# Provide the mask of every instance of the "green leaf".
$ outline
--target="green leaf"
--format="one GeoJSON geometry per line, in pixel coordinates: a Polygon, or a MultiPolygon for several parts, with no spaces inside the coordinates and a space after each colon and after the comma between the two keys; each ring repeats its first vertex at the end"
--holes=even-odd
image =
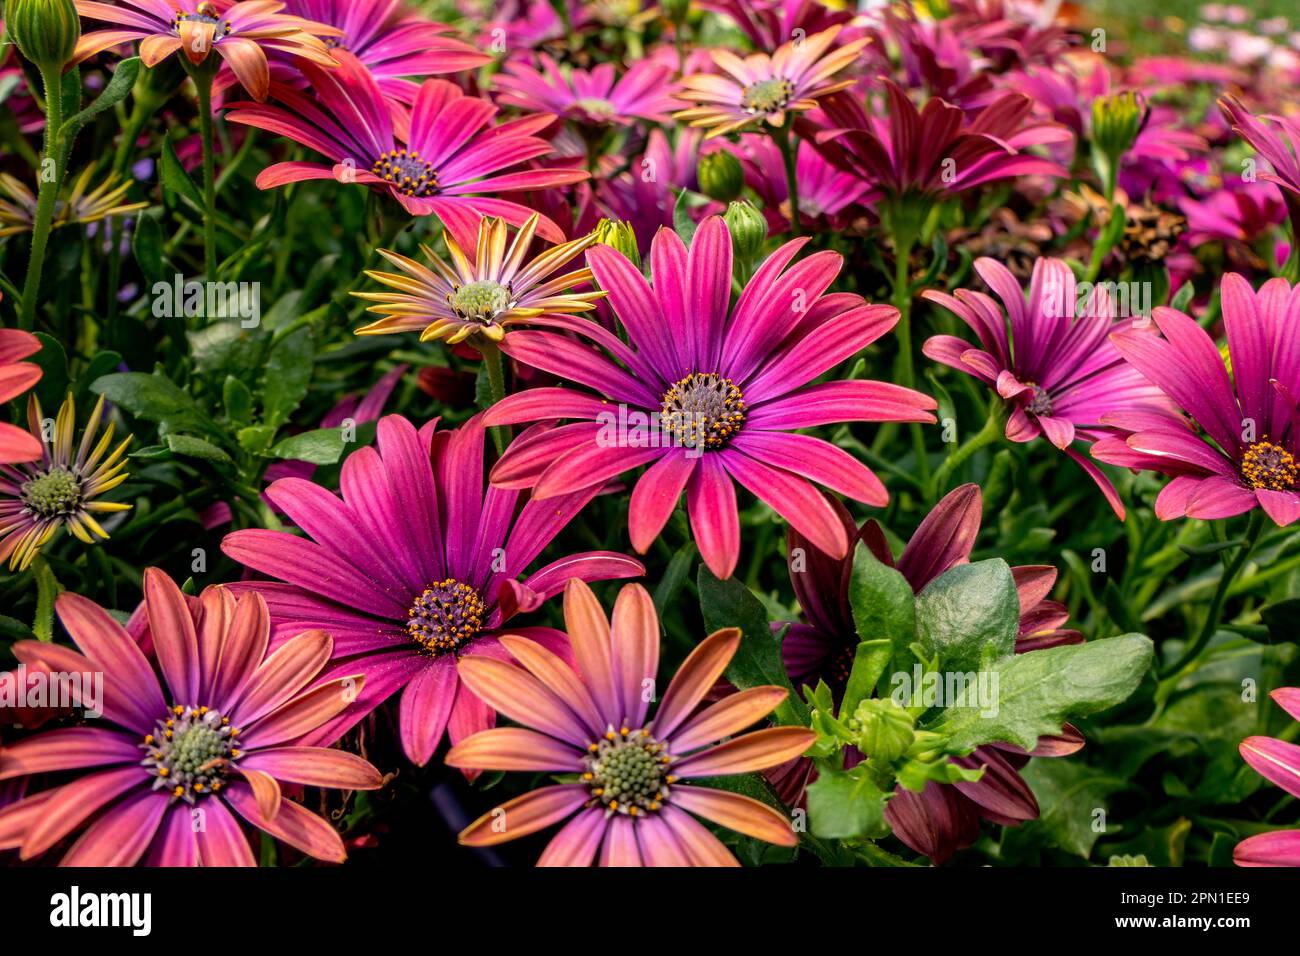
{"type": "Polygon", "coordinates": [[[841,704],[840,718],[845,719],[853,715],[860,701],[870,696],[896,653],[896,649],[890,641],[886,639],[860,642],[855,651],[855,656],[841,704]]]}
{"type": "Polygon", "coordinates": [[[220,435],[219,431],[207,416],[198,407],[188,393],[161,373],[126,372],[107,375],[96,380],[91,386],[92,390],[125,409],[138,418],[159,424],[166,431],[198,431],[211,435],[220,435]]]}
{"type": "Polygon", "coordinates": [[[655,590],[653,597],[657,615],[660,621],[664,619],[667,609],[676,599],[687,577],[696,552],[694,541],[687,541],[673,555],[664,574],[655,590]]]}
{"type": "Polygon", "coordinates": [[[111,108],[126,98],[131,91],[141,68],[139,56],[121,60],[118,64],[110,81],[96,99],[86,108],[64,122],[60,130],[60,135],[65,137],[71,132],[80,129],[89,120],[103,111],[111,108]]]}
{"type": "Polygon", "coordinates": [[[161,226],[155,216],[142,215],[137,218],[132,237],[132,251],[149,288],[164,280],[164,252],[165,242],[161,226]]]}
{"type": "Polygon", "coordinates": [[[769,685],[781,686],[790,692],[779,713],[785,710],[787,718],[806,726],[809,713],[796,693],[783,666],[780,643],[772,633],[767,614],[761,602],[745,585],[734,577],[724,581],[716,578],[703,563],[699,571],[697,582],[706,631],[710,633],[723,628],[736,627],[742,631],[741,645],[726,671],[727,678],[739,689],[769,685]]]}
{"type": "Polygon", "coordinates": [[[887,797],[871,780],[865,765],[861,764],[849,771],[821,771],[816,781],[807,788],[807,802],[811,832],[822,839],[879,838],[890,832],[883,816],[887,797]]]}
{"type": "Polygon", "coordinates": [[[226,378],[223,387],[223,402],[226,413],[232,424],[240,426],[246,426],[251,422],[253,411],[254,398],[251,392],[242,380],[232,375],[226,378]]]}
{"type": "MultiPolygon", "coordinates": [[[[1016,834],[1016,841],[1059,848],[1087,860],[1101,833],[1094,828],[1094,812],[1099,809],[1106,811],[1108,798],[1128,785],[1124,779],[1100,771],[1077,760],[1044,759],[1031,761],[1021,773],[1036,797],[1040,810],[1038,818],[1023,825],[1016,834]]],[[[1120,829],[1117,824],[1109,823],[1107,832],[1112,835],[1120,829]]]]}
{"type": "Polygon", "coordinates": [[[275,435],[275,429],[267,426],[249,426],[239,430],[236,436],[241,448],[249,454],[260,455],[266,452],[270,447],[275,435]]]}
{"type": "MultiPolygon", "coordinates": [[[[864,543],[859,543],[855,549],[849,589],[849,601],[858,637],[864,641],[885,640],[892,646],[891,658],[896,669],[904,667],[907,659],[907,649],[917,636],[917,603],[911,586],[900,572],[880,562],[864,543]]],[[[861,696],[866,696],[871,691],[867,687],[861,696]]]]}
{"type": "Polygon", "coordinates": [[[37,598],[36,611],[32,629],[38,640],[45,642],[53,642],[53,628],[54,602],[63,589],[46,561],[39,557],[33,564],[31,568],[37,587],[37,598]]]}
{"type": "Polygon", "coordinates": [[[916,599],[916,630],[918,638],[928,657],[938,657],[940,671],[963,672],[977,670],[990,652],[996,660],[1013,653],[1019,625],[1020,606],[1013,576],[1007,563],[999,558],[954,567],[930,583],[916,599]]]}
{"type": "Polygon", "coordinates": [[[330,428],[309,431],[283,439],[270,448],[267,454],[274,458],[301,460],[320,465],[332,464],[338,461],[344,451],[343,428],[330,428]]]}
{"type": "Polygon", "coordinates": [[[53,337],[37,331],[36,338],[41,342],[41,350],[26,360],[39,366],[42,370],[42,376],[35,388],[35,392],[45,414],[53,416],[66,397],[69,385],[68,365],[66,352],[61,342],[53,337]]]}
{"type": "Polygon", "coordinates": [[[168,434],[165,440],[167,447],[175,454],[204,460],[224,465],[235,465],[234,460],[220,447],[204,440],[192,436],[175,434],[168,434]]]}
{"type": "Polygon", "coordinates": [[[171,135],[163,136],[160,166],[160,175],[165,194],[182,196],[200,210],[204,208],[203,198],[198,188],[185,170],[177,155],[171,135]]]}
{"type": "Polygon", "coordinates": [[[314,336],[310,328],[303,327],[287,335],[274,346],[267,363],[262,393],[264,421],[268,426],[278,427],[286,421],[306,394],[311,377],[314,353],[314,336]]]}
{"type": "Polygon", "coordinates": [[[986,715],[978,706],[949,707],[924,729],[945,735],[950,753],[967,753],[989,742],[1008,742],[1032,751],[1041,736],[1057,734],[1067,720],[1092,714],[1121,703],[1133,693],[1150,667],[1153,651],[1151,640],[1140,634],[1128,634],[1119,637],[1010,655],[992,665],[998,679],[996,691],[994,714],[986,715]]]}

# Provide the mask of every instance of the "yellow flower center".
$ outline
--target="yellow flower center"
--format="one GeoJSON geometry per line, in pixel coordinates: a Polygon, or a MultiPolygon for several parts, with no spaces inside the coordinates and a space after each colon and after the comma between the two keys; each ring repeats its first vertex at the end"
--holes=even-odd
{"type": "Polygon", "coordinates": [[[741,101],[743,108],[754,113],[775,113],[786,107],[794,92],[794,85],[786,78],[773,78],[749,85],[743,91],[741,101]]]}
{"type": "Polygon", "coordinates": [[[480,632],[487,609],[477,591],[468,585],[453,578],[447,578],[428,587],[417,597],[408,612],[407,631],[411,638],[425,650],[435,656],[459,651],[480,632]]]}
{"type": "Polygon", "coordinates": [[[1244,453],[1241,465],[1241,474],[1246,483],[1255,488],[1279,491],[1290,490],[1295,486],[1300,469],[1294,456],[1284,448],[1265,439],[1251,444],[1244,453]]]}
{"type": "Polygon", "coordinates": [[[663,397],[661,411],[662,427],[686,448],[719,448],[740,430],[745,418],[745,404],[741,391],[732,380],[714,373],[691,373],[670,387],[663,397]]]}

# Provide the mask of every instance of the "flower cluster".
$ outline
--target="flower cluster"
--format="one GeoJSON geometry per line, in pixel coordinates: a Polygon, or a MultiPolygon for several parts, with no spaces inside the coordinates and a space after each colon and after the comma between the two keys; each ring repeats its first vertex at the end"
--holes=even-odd
{"type": "Polygon", "coordinates": [[[1271,800],[1239,760],[1296,796],[1300,753],[1259,695],[1300,717],[1294,678],[1300,455],[1300,39],[1289,21],[1211,4],[1195,20],[1117,13],[1109,52],[1096,13],[1037,0],[845,5],[823,0],[508,0],[16,0],[0,58],[0,711],[0,862],[185,866],[400,860],[403,814],[441,815],[449,867],[467,859],[573,866],[729,866],[762,862],[1060,864],[1136,859],[1298,865],[1294,807],[1271,800]],[[1115,829],[1081,818],[1115,798],[1130,815],[1115,829]]]}

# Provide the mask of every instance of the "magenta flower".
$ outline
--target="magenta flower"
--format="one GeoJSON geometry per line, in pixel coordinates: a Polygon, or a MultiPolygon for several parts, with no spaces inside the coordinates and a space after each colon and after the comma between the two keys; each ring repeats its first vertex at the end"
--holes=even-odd
{"type": "Polygon", "coordinates": [[[1068,172],[1056,162],[1024,152],[1027,147],[1065,141],[1071,134],[1059,125],[1031,120],[1032,101],[1019,93],[1003,93],[969,121],[962,109],[934,96],[919,111],[900,86],[884,78],[889,119],[870,113],[866,105],[842,93],[822,103],[830,128],[816,133],[816,143],[834,163],[854,172],[875,187],[875,191],[893,199],[911,195],[932,198],[1000,180],[1031,175],[1066,177],[1068,172]]]}
{"type": "MultiPolygon", "coordinates": [[[[1300,746],[1277,738],[1253,736],[1242,741],[1239,749],[1244,760],[1264,778],[1282,788],[1293,797],[1300,797],[1300,746]]],[[[1276,866],[1300,866],[1300,830],[1280,830],[1256,834],[1238,843],[1234,850],[1234,861],[1238,866],[1249,867],[1276,866]]],[[[1272,699],[1296,720],[1300,720],[1300,688],[1280,688],[1271,692],[1272,699]]]]}
{"type": "Polygon", "coordinates": [[[1072,448],[1076,438],[1090,443],[1113,432],[1104,425],[1104,416],[1113,410],[1162,411],[1170,408],[1161,391],[1121,357],[1106,337],[1113,331],[1131,326],[1132,320],[1114,321],[1115,305],[1099,285],[1080,303],[1073,273],[1063,260],[1042,258],[1035,264],[1027,304],[1021,286],[1008,269],[993,259],[982,257],[975,262],[975,270],[1000,299],[1002,307],[984,292],[960,289],[953,295],[931,290],[922,295],[953,313],[974,331],[983,348],[973,347],[963,338],[945,335],[930,337],[922,349],[926,356],[974,377],[994,389],[1010,409],[1004,434],[1011,441],[1028,442],[1043,435],[1086,471],[1122,520],[1125,512],[1112,483],[1089,458],[1072,448]]]}
{"type": "MultiPolygon", "coordinates": [[[[0,329],[0,404],[7,403],[32,388],[41,377],[42,371],[39,366],[22,360],[41,350],[40,341],[31,333],[13,329],[0,329]]],[[[0,422],[0,465],[9,465],[33,461],[41,457],[43,448],[40,438],[23,429],[5,422],[0,422]]]]}
{"type": "Polygon", "coordinates": [[[761,770],[804,753],[817,735],[803,727],[774,727],[735,736],[771,712],[787,695],[777,686],[756,686],[701,709],[701,704],[740,646],[739,629],[719,629],[694,648],[665,691],[652,720],[646,720],[659,660],[659,623],[651,596],[638,584],[623,587],[609,621],[589,588],[576,578],[566,586],[564,603],[567,639],[576,668],[539,643],[511,635],[501,641],[519,663],[479,656],[461,661],[461,678],[475,693],[524,727],[486,730],[459,743],[447,756],[447,764],[461,768],[577,774],[573,782],[545,786],[502,804],[465,828],[460,843],[486,847],[522,837],[568,819],[537,861],[540,866],[588,866],[599,855],[600,866],[738,866],[734,856],[694,816],[771,843],[793,847],[798,841],[785,815],[756,799],[687,781],[761,770]]]}
{"type": "Polygon", "coordinates": [[[271,80],[268,53],[286,54],[330,68],[336,63],[322,38],[337,34],[335,28],[284,13],[285,3],[254,0],[215,3],[210,0],[124,0],[121,4],[76,0],[76,9],[81,16],[113,24],[114,28],[83,33],[76,47],[72,63],[78,63],[109,48],[137,40],[142,64],[151,68],[179,51],[194,66],[205,63],[213,51],[228,66],[248,94],[260,101],[267,97],[271,80]]]}
{"type": "MultiPolygon", "coordinates": [[[[239,530],[225,537],[221,549],[233,559],[284,582],[243,582],[238,590],[255,589],[265,597],[273,620],[273,642],[306,627],[321,627],[334,637],[335,669],[365,672],[369,683],[351,706],[317,733],[337,737],[402,687],[400,730],[404,751],[419,765],[428,762],[446,730],[453,744],[495,723],[495,713],[457,680],[456,661],[469,655],[506,656],[499,638],[504,623],[520,612],[533,611],[574,576],[594,581],[643,575],[641,563],[614,552],[589,552],[563,557],[517,580],[598,489],[580,490],[546,502],[528,501],[516,515],[519,492],[483,486],[484,429],[478,416],[453,432],[435,432],[436,420],[418,430],[404,418],[392,414],[378,421],[378,447],[357,449],[343,464],[340,497],[299,478],[280,479],[265,492],[309,537],[261,529],[239,530]]],[[[549,628],[509,628],[551,648],[564,638],[549,628]]]]}
{"type": "MultiPolygon", "coordinates": [[[[410,117],[391,109],[375,79],[352,54],[338,50],[339,68],[327,71],[305,62],[302,67],[310,82],[316,99],[284,86],[274,89],[278,104],[233,103],[226,119],[274,132],[318,151],[334,163],[284,161],[263,169],[256,181],[262,190],[308,179],[333,179],[342,183],[360,183],[393,197],[413,216],[436,215],[464,248],[473,247],[481,218],[495,216],[519,227],[533,214],[531,210],[498,194],[567,185],[588,178],[586,171],[554,169],[504,171],[550,152],[550,143],[532,135],[553,121],[549,116],[532,116],[492,126],[497,110],[488,100],[467,96],[446,80],[426,80],[420,88],[410,117]]],[[[542,218],[537,233],[551,242],[563,242],[566,236],[551,219],[542,218]]]]}
{"type": "Polygon", "coordinates": [[[491,61],[491,56],[460,40],[447,35],[454,30],[448,25],[431,21],[409,9],[402,0],[286,0],[287,10],[309,20],[337,28],[342,35],[325,39],[328,47],[348,50],[368,69],[385,95],[405,103],[414,103],[420,85],[412,79],[476,69],[491,61]]]}
{"type": "Polygon", "coordinates": [[[671,112],[680,105],[674,97],[677,87],[672,81],[672,68],[649,60],[639,60],[619,78],[612,63],[601,63],[590,71],[579,69],[562,69],[548,54],[539,55],[542,72],[522,62],[512,61],[494,79],[498,102],[533,112],[550,114],[590,125],[614,124],[626,127],[638,119],[669,125],[671,112]]]}
{"type": "MultiPolygon", "coordinates": [[[[983,746],[955,762],[968,769],[987,768],[981,780],[947,785],[930,782],[921,794],[898,787],[885,814],[896,834],[907,846],[940,864],[978,838],[980,818],[1010,827],[1037,817],[1039,808],[1032,791],[1017,772],[1031,756],[1065,756],[1083,747],[1083,738],[1068,724],[1059,736],[1042,738],[1030,755],[1014,745],[1002,743],[983,746]]],[[[787,553],[799,547],[807,557],[806,570],[789,575],[807,623],[791,623],[781,646],[785,665],[794,687],[813,686],[824,679],[838,699],[845,687],[859,641],[868,637],[857,633],[848,599],[853,553],[834,560],[793,529],[789,529],[787,553]]],[[[942,573],[968,562],[981,526],[982,498],[978,485],[966,484],[947,494],[926,516],[895,561],[885,533],[873,519],[857,529],[848,511],[836,502],[836,510],[853,542],[862,541],[879,561],[899,570],[917,594],[942,573]]],[[[1048,598],[1058,573],[1051,566],[1024,566],[1011,568],[1021,603],[1020,631],[1016,648],[1020,653],[1084,641],[1080,632],[1062,628],[1069,616],[1065,606],[1048,598]]],[[[799,803],[813,773],[811,761],[799,760],[787,764],[770,777],[787,804],[799,803]]],[[[850,764],[861,759],[854,750],[850,764]]]]}
{"type": "Polygon", "coordinates": [[[694,535],[704,561],[719,578],[732,574],[740,552],[740,532],[734,482],[739,482],[827,552],[840,558],[848,549],[848,535],[813,481],[875,507],[887,503],[888,493],[875,474],[837,446],[794,430],[847,421],[934,421],[932,398],[893,384],[859,380],[808,384],[894,328],[898,311],[851,294],[825,294],[841,268],[840,255],[822,251],[790,266],[806,239],[786,243],[761,265],[731,309],[732,244],[722,218],[714,216],[701,222],[689,251],[673,231],[659,230],[651,250],[652,283],[620,253],[604,245],[590,248],[587,262],[626,331],[630,345],[594,323],[575,323],[573,329],[599,346],[599,351],[554,331],[515,331],[501,346],[515,360],[593,389],[538,388],[508,396],[484,414],[491,425],[565,418],[573,423],[518,439],[493,469],[491,481],[504,488],[532,488],[536,498],[547,499],[585,485],[598,485],[636,466],[651,465],[637,482],[630,499],[629,529],[634,549],[644,553],[660,533],[684,490],[694,535]]]}
{"type": "Polygon", "coordinates": [[[1238,99],[1228,94],[1219,100],[1220,109],[1233,130],[1258,152],[1272,166],[1272,172],[1262,171],[1258,177],[1276,184],[1282,191],[1288,207],[1296,241],[1300,245],[1300,122],[1293,117],[1265,116],[1277,129],[1272,129],[1261,120],[1252,115],[1238,99]]]}
{"type": "Polygon", "coordinates": [[[338,833],[325,820],[282,795],[282,784],[355,790],[381,787],[380,773],[361,757],[320,746],[302,746],[301,739],[332,719],[365,684],[360,674],[320,679],[331,652],[331,638],[320,630],[294,634],[268,654],[269,626],[266,603],[255,593],[237,600],[226,587],[209,587],[198,599],[187,598],[164,572],[152,567],[145,572],[145,639],[164,681],[160,684],[151,659],[126,629],[96,603],[67,592],[55,601],[59,616],[79,651],[40,641],[19,641],[12,649],[22,663],[66,674],[102,674],[102,701],[77,698],[78,707],[97,702],[103,721],[35,734],[0,750],[0,781],[78,770],[73,781],[39,791],[0,810],[0,850],[18,849],[23,860],[41,856],[81,829],[81,835],[61,858],[64,866],[255,866],[257,861],[240,820],[318,859],[341,863],[346,854],[338,833]]]}
{"type": "Polygon", "coordinates": [[[848,21],[851,16],[848,11],[830,9],[818,0],[701,0],[699,7],[728,15],[750,39],[757,50],[773,50],[796,35],[795,30],[801,30],[806,38],[848,21]]]}
{"type": "Polygon", "coordinates": [[[1232,369],[1231,379],[1215,341],[1195,320],[1175,309],[1160,306],[1154,310],[1155,328],[1128,328],[1110,336],[1121,355],[1197,422],[1205,438],[1176,415],[1113,411],[1104,421],[1126,432],[1128,437],[1109,437],[1093,446],[1093,457],[1116,465],[1162,472],[1174,477],[1156,499],[1156,515],[1165,521],[1184,516],[1205,519],[1227,518],[1261,507],[1275,523],[1284,527],[1300,517],[1300,413],[1297,409],[1300,380],[1300,291],[1281,278],[1268,281],[1257,293],[1240,274],[1227,273],[1221,283],[1222,311],[1232,369]]]}

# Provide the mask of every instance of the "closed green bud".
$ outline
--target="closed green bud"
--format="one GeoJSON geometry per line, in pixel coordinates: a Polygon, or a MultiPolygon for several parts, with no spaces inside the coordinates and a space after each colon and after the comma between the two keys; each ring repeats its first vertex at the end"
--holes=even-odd
{"type": "Polygon", "coordinates": [[[860,702],[850,722],[850,726],[857,736],[856,747],[871,759],[890,764],[904,755],[915,741],[914,720],[907,710],[888,699],[869,699],[860,702]]]}
{"type": "Polygon", "coordinates": [[[1145,115],[1145,104],[1134,92],[1124,92],[1110,96],[1098,97],[1092,104],[1092,138],[1094,143],[1112,163],[1116,163],[1132,147],[1142,126],[1145,115]]]}
{"type": "Polygon", "coordinates": [[[606,245],[617,250],[640,268],[641,261],[636,237],[630,222],[603,218],[598,223],[595,229],[598,244],[606,245]]]}
{"type": "Polygon", "coordinates": [[[699,160],[697,173],[701,191],[711,198],[721,202],[729,203],[739,196],[744,185],[744,176],[742,167],[734,155],[724,149],[702,155],[699,160]]]}
{"type": "Polygon", "coordinates": [[[761,252],[768,230],[767,219],[750,203],[744,200],[731,202],[724,216],[732,241],[734,254],[737,259],[746,264],[753,262],[761,252]]]}
{"type": "Polygon", "coordinates": [[[10,37],[24,56],[42,70],[61,71],[71,61],[81,34],[80,20],[73,0],[6,0],[4,12],[5,26],[10,37]]]}

